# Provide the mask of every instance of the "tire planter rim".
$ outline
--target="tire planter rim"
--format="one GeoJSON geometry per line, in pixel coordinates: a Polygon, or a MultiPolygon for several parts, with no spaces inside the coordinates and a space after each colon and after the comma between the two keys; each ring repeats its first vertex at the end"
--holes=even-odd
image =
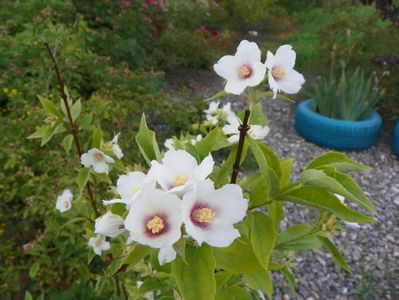
{"type": "Polygon", "coordinates": [[[299,134],[307,140],[316,144],[340,150],[360,150],[368,148],[375,144],[378,138],[382,123],[382,118],[377,112],[373,112],[368,118],[360,121],[355,121],[337,120],[323,116],[313,111],[313,99],[308,99],[298,104],[295,115],[295,126],[299,134]]]}
{"type": "Polygon", "coordinates": [[[394,127],[391,138],[391,147],[394,153],[398,156],[399,156],[399,120],[394,127]]]}

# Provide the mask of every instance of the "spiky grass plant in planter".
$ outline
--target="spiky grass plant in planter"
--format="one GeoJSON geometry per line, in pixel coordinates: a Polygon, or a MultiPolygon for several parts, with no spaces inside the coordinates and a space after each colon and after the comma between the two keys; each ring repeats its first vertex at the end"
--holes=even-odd
{"type": "Polygon", "coordinates": [[[379,135],[382,123],[382,119],[376,110],[376,106],[380,98],[379,92],[373,88],[370,79],[366,80],[362,71],[358,68],[348,78],[343,70],[339,81],[337,83],[332,77],[328,80],[324,79],[315,84],[311,94],[313,98],[302,102],[298,105],[295,116],[295,125],[298,133],[306,139],[314,143],[324,146],[340,150],[359,150],[368,148],[375,144],[379,135]]]}
{"type": "Polygon", "coordinates": [[[41,138],[44,145],[55,135],[64,135],[62,144],[67,152],[74,143],[78,155],[75,162],[77,186],[65,186],[72,190],[60,196],[57,206],[66,217],[71,210],[82,216],[69,220],[63,227],[63,231],[68,230],[68,224],[78,222],[86,229],[86,236],[76,236],[88,240],[89,264],[93,262],[94,254],[98,255],[95,268],[91,268],[96,287],[100,290],[105,285],[114,285],[116,295],[124,295],[125,299],[175,299],[198,300],[227,299],[263,299],[265,294],[272,299],[273,287],[271,272],[282,272],[295,293],[295,270],[292,261],[297,252],[325,248],[340,267],[350,273],[350,269],[334,243],[334,236],[339,230],[341,222],[374,222],[372,218],[352,209],[351,201],[362,207],[371,214],[376,214],[375,207],[347,172],[368,170],[367,167],[351,160],[342,153],[331,152],[315,158],[295,181],[291,178],[293,159],[281,158],[261,140],[268,134],[267,119],[263,113],[261,99],[266,96],[281,97],[277,93],[281,90],[288,93],[297,93],[304,82],[303,76],[293,69],[296,56],[290,45],[281,46],[274,55],[269,51],[265,65],[261,60],[261,51],[255,43],[242,40],[235,55],[223,56],[214,67],[215,71],[227,81],[224,91],[218,93],[212,98],[219,98],[229,94],[244,95],[247,100],[247,107],[240,118],[226,106],[219,110],[217,102],[207,110],[208,129],[202,138],[186,134],[167,142],[169,149],[165,152],[159,148],[154,132],[148,128],[143,114],[136,142],[148,166],[131,168],[132,162],[123,161],[124,153],[118,145],[118,135],[108,142],[103,142],[105,134],[82,109],[82,103],[71,99],[66,91],[54,57],[47,45],[57,76],[62,98],[60,106],[40,96],[45,116],[52,119],[30,137],[41,138]],[[282,229],[281,222],[284,218],[286,201],[314,209],[318,214],[314,219],[282,229]],[[248,155],[252,155],[257,163],[257,168],[244,177],[243,163],[248,155]],[[223,162],[215,162],[213,158],[222,149],[222,153],[229,153],[223,162]],[[267,81],[272,91],[264,91],[267,81]]]}

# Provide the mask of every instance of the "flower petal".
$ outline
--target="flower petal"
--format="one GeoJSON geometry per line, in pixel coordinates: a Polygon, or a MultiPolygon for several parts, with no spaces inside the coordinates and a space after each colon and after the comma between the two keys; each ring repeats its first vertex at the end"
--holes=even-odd
{"type": "Polygon", "coordinates": [[[294,94],[298,92],[301,88],[305,81],[303,75],[298,72],[294,70],[290,70],[292,71],[287,72],[282,79],[278,81],[279,88],[284,92],[290,94],[294,94]]]}
{"type": "Polygon", "coordinates": [[[212,173],[214,165],[214,161],[212,156],[210,153],[200,164],[200,165],[193,170],[192,174],[190,174],[189,179],[199,181],[204,180],[208,175],[212,173]]]}
{"type": "Polygon", "coordinates": [[[234,79],[238,78],[237,77],[237,70],[241,64],[241,63],[235,56],[227,55],[221,58],[213,67],[216,73],[223,78],[227,80],[234,79]]]}
{"type": "Polygon", "coordinates": [[[283,45],[278,48],[275,55],[274,66],[278,66],[283,68],[286,71],[292,70],[295,66],[296,54],[294,50],[292,50],[292,46],[285,44],[287,45],[283,45]]]}
{"type": "Polygon", "coordinates": [[[169,263],[173,261],[176,257],[176,252],[173,247],[174,246],[167,246],[160,249],[158,255],[158,259],[159,263],[161,266],[167,263],[169,263]]]}
{"type": "Polygon", "coordinates": [[[249,42],[248,40],[244,40],[242,41],[241,41],[237,49],[235,56],[240,59],[242,63],[257,62],[261,61],[261,52],[258,46],[255,42],[249,42]]]}
{"type": "Polygon", "coordinates": [[[215,219],[210,227],[206,227],[206,236],[204,242],[214,247],[227,247],[237,238],[241,236],[238,230],[234,228],[232,224],[223,220],[215,219]]]}
{"type": "Polygon", "coordinates": [[[232,94],[239,95],[243,92],[248,85],[246,81],[246,80],[241,79],[237,78],[233,78],[228,80],[225,86],[225,91],[232,94]]]}

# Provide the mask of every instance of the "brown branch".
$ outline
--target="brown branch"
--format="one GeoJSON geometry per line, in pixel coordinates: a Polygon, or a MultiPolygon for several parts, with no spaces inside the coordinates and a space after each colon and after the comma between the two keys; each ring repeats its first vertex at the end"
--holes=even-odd
{"type": "MultiPolygon", "coordinates": [[[[62,99],[64,103],[67,114],[68,121],[70,126],[69,130],[73,137],[74,143],[76,147],[79,159],[81,158],[82,152],[78,135],[78,130],[73,120],[68,102],[67,96],[65,92],[65,87],[63,82],[61,76],[56,60],[52,52],[48,43],[44,41],[44,46],[45,46],[51,59],[54,70],[56,74],[59,90],[60,90],[62,99]]],[[[97,218],[99,215],[94,194],[92,190],[91,182],[88,182],[87,189],[92,207],[97,218]]]]}
{"type": "Polygon", "coordinates": [[[240,132],[238,146],[235,161],[233,166],[233,170],[231,178],[231,183],[236,183],[240,165],[244,144],[246,134],[250,128],[248,124],[250,114],[250,110],[248,107],[245,111],[243,122],[238,128],[240,132]]]}

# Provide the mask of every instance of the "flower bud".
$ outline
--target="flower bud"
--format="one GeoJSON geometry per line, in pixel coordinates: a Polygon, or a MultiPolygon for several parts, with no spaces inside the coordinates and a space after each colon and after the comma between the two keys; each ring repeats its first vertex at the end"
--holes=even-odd
{"type": "Polygon", "coordinates": [[[125,231],[124,223],[124,219],[118,215],[114,214],[110,212],[107,212],[106,214],[96,219],[95,224],[95,232],[96,234],[100,234],[113,238],[125,231]]]}

